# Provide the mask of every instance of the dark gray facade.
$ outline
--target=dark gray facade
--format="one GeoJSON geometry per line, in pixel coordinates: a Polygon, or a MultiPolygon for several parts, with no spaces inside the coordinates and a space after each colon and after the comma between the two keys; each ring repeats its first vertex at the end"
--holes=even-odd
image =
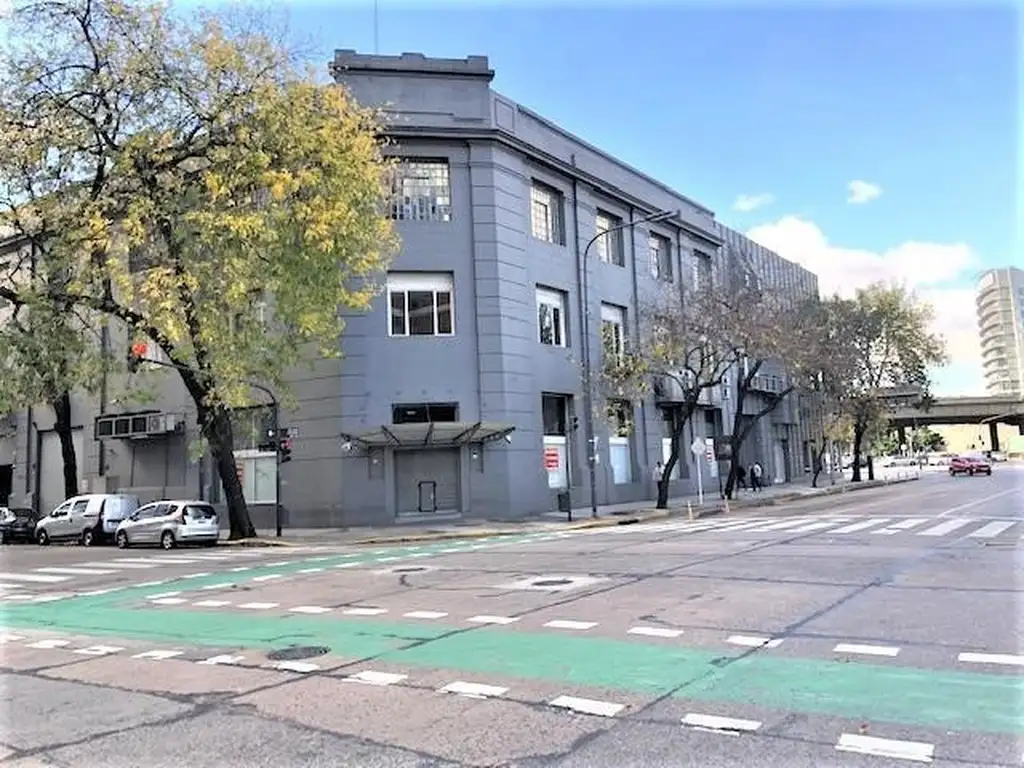
{"type": "MultiPolygon", "coordinates": [[[[631,340],[638,340],[637,309],[644,297],[670,284],[681,291],[702,270],[720,271],[727,253],[721,245],[736,235],[717,224],[711,211],[603,153],[493,90],[486,57],[442,61],[413,54],[389,57],[338,51],[331,72],[364,104],[385,108],[398,167],[392,211],[403,244],[372,311],[347,318],[340,360],[322,361],[291,376],[297,406],[281,418],[294,431],[293,460],[281,467],[283,505],[288,509],[287,526],[340,526],[455,515],[512,519],[556,508],[557,493],[568,483],[574,506],[590,505],[581,368],[582,344],[588,340],[595,365],[601,360],[600,327],[609,322],[631,340]],[[679,211],[663,224],[639,225],[586,249],[599,227],[633,221],[658,210],[679,211]],[[590,313],[590,340],[581,336],[584,311],[590,313]],[[580,288],[585,268],[588,286],[585,301],[580,288]]],[[[218,501],[221,490],[203,460],[190,460],[187,446],[196,439],[194,413],[173,374],[147,373],[156,394],[148,408],[178,416],[173,432],[130,440],[108,440],[94,441],[95,399],[76,399],[74,416],[83,428],[83,486],[133,490],[145,498],[199,496],[218,501]]],[[[652,469],[665,452],[664,414],[653,400],[631,404],[631,435],[601,417],[596,420],[598,505],[653,499],[652,469]]],[[[36,445],[53,420],[41,408],[20,417],[17,444],[26,446],[27,461],[14,461],[14,496],[46,505],[53,493],[36,488],[51,481],[50,457],[36,445]]],[[[764,428],[751,450],[772,476],[776,459],[786,465],[780,480],[801,473],[799,407],[764,428]],[[777,459],[775,422],[786,435],[786,453],[777,459]]],[[[239,464],[260,526],[270,523],[274,459],[258,449],[258,427],[240,438],[239,464]]],[[[709,396],[688,429],[685,441],[721,433],[731,424],[728,386],[709,396]]],[[[795,290],[817,290],[814,276],[762,248],[770,257],[765,266],[793,277],[795,290]]],[[[688,451],[674,484],[675,495],[694,491],[697,465],[688,451]]],[[[107,413],[130,409],[121,382],[112,383],[103,407],[107,413]]]]}

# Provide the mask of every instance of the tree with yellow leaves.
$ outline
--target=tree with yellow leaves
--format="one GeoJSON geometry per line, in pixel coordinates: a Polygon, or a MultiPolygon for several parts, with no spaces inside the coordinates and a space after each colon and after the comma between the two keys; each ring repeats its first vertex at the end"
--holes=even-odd
{"type": "Polygon", "coordinates": [[[0,225],[32,245],[51,272],[62,275],[62,290],[41,297],[32,281],[0,283],[0,297],[30,305],[42,300],[120,322],[131,338],[156,344],[170,361],[197,407],[198,422],[224,487],[233,538],[255,535],[234,463],[231,410],[260,401],[252,383],[281,389],[285,370],[299,363],[312,345],[323,355],[338,355],[343,312],[367,309],[377,292],[374,278],[384,270],[397,242],[383,208],[387,167],[381,153],[377,114],[359,107],[344,89],[295,70],[286,48],[244,24],[206,13],[187,21],[164,5],[115,0],[48,0],[15,5],[8,32],[11,42],[0,64],[0,225]],[[264,323],[253,317],[257,301],[270,307],[264,323]]]}

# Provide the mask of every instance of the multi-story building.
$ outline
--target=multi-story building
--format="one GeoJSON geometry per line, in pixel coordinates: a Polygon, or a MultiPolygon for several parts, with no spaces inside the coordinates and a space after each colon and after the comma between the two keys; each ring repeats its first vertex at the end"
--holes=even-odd
{"type": "MultiPolygon", "coordinates": [[[[555,508],[560,491],[569,488],[574,506],[589,505],[588,445],[595,445],[596,502],[603,505],[654,498],[652,469],[667,451],[666,414],[673,404],[669,395],[619,405],[614,419],[596,418],[594,443],[587,441],[581,368],[585,343],[596,368],[602,355],[602,329],[619,343],[639,342],[638,308],[653,291],[678,290],[723,270],[724,240],[745,240],[719,226],[710,210],[595,148],[490,88],[493,73],[486,58],[434,59],[417,54],[373,56],[338,50],[330,70],[363,104],[383,106],[390,118],[391,149],[398,159],[390,210],[403,245],[386,278],[386,289],[369,313],[347,317],[340,360],[322,360],[291,375],[297,408],[281,419],[293,433],[293,460],[281,467],[282,502],[290,526],[376,524],[443,514],[515,518],[555,508]],[[674,212],[658,224],[630,224],[659,210],[674,212]],[[585,316],[591,320],[589,339],[581,332],[585,316]]],[[[143,497],[200,496],[219,503],[223,494],[207,460],[190,461],[188,447],[196,435],[194,411],[175,378],[154,374],[158,393],[151,406],[132,408],[115,382],[97,399],[76,398],[84,487],[131,489],[143,497]]],[[[53,452],[49,415],[38,410],[21,418],[19,440],[29,457],[14,464],[14,491],[44,507],[54,504],[61,457],[53,452]]],[[[251,429],[238,431],[237,465],[259,526],[267,525],[274,500],[275,456],[260,448],[265,413],[249,412],[251,429]]],[[[749,447],[771,478],[786,480],[804,469],[798,410],[773,420],[749,447]]],[[[728,386],[707,397],[688,427],[684,442],[721,434],[731,422],[728,386]]],[[[815,277],[749,242],[767,275],[773,270],[799,290],[810,290],[815,277]]],[[[687,450],[674,474],[673,494],[693,492],[699,461],[687,450]]]]}
{"type": "Polygon", "coordinates": [[[978,284],[976,298],[983,371],[987,390],[990,395],[1024,394],[1024,271],[1015,267],[1007,267],[988,271],[981,276],[978,284]]]}

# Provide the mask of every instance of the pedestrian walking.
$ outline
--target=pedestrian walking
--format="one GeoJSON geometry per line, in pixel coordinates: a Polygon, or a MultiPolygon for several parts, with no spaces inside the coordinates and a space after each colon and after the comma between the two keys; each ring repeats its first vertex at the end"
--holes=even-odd
{"type": "Polygon", "coordinates": [[[747,487],[747,471],[746,467],[741,464],[737,468],[737,483],[739,488],[745,490],[747,487]]]}
{"type": "Polygon", "coordinates": [[[763,488],[762,483],[763,469],[759,462],[755,461],[751,466],[749,471],[750,477],[750,484],[751,490],[758,492],[763,488]]]}

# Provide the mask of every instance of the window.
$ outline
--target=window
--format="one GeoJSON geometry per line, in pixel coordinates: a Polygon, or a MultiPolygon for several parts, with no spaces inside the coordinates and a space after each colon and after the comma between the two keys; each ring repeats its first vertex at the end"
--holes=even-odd
{"type": "Polygon", "coordinates": [[[694,289],[701,290],[709,289],[712,285],[713,274],[711,257],[706,254],[696,251],[693,252],[693,279],[694,289]]]}
{"type": "Polygon", "coordinates": [[[537,287],[536,292],[539,340],[542,344],[560,347],[567,347],[565,297],[563,292],[545,288],[537,287]]]}
{"type": "Polygon", "coordinates": [[[397,424],[420,423],[451,423],[457,421],[458,404],[450,403],[423,403],[419,404],[397,404],[392,406],[392,423],[397,424]]]}
{"type": "Polygon", "coordinates": [[[542,462],[548,478],[549,489],[561,489],[570,486],[569,444],[567,429],[568,414],[570,409],[569,397],[555,394],[542,394],[543,450],[542,462]]]}
{"type": "Polygon", "coordinates": [[[389,312],[389,336],[453,336],[453,309],[452,305],[453,277],[452,273],[388,273],[387,285],[389,312]]]}
{"type": "Polygon", "coordinates": [[[277,458],[275,453],[256,450],[238,450],[234,452],[237,473],[247,502],[255,504],[272,504],[276,502],[276,486],[277,458]]]}
{"type": "Polygon", "coordinates": [[[633,482],[633,471],[631,451],[631,438],[633,431],[633,408],[631,402],[614,400],[608,403],[608,413],[611,423],[611,433],[608,439],[609,449],[609,463],[612,469],[613,481],[616,485],[629,484],[633,482]]]}
{"type": "Polygon", "coordinates": [[[670,242],[666,237],[651,233],[648,239],[651,271],[655,278],[668,282],[673,282],[673,274],[670,242]]]}
{"type": "Polygon", "coordinates": [[[602,304],[601,309],[601,324],[603,349],[606,357],[621,357],[625,350],[625,310],[617,306],[602,304]]]}
{"type": "Polygon", "coordinates": [[[531,188],[531,231],[534,238],[554,244],[561,245],[565,244],[564,232],[563,195],[555,189],[534,181],[531,188]]]}
{"type": "Polygon", "coordinates": [[[390,209],[389,214],[392,219],[402,221],[451,222],[450,176],[448,160],[417,158],[415,159],[402,159],[393,170],[390,209]]]}
{"type": "Polygon", "coordinates": [[[598,210],[596,218],[595,234],[609,233],[595,241],[594,246],[600,261],[618,266],[624,266],[623,229],[615,229],[622,226],[622,220],[608,213],[598,210]]]}

